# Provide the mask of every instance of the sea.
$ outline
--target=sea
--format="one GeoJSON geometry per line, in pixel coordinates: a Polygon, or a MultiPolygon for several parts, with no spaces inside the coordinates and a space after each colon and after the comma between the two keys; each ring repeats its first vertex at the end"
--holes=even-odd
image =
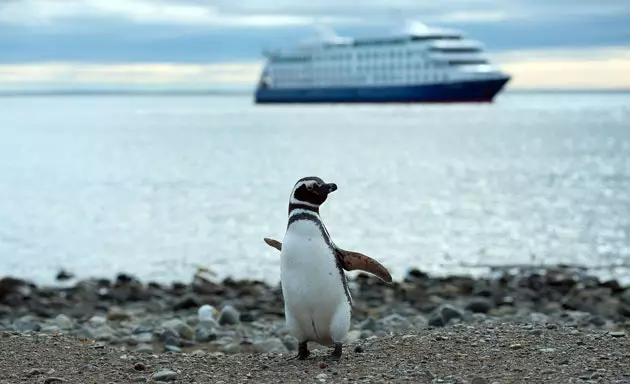
{"type": "Polygon", "coordinates": [[[492,104],[280,105],[254,106],[251,93],[167,94],[79,94],[17,95],[0,97],[0,276],[20,277],[42,284],[53,284],[60,268],[82,277],[115,277],[119,272],[158,282],[190,281],[198,268],[207,268],[218,278],[255,279],[277,284],[280,274],[280,253],[263,242],[264,236],[282,240],[286,228],[288,197],[297,178],[314,175],[339,186],[321,209],[321,215],[337,246],[369,255],[387,267],[398,281],[413,267],[434,275],[490,273],[488,266],[565,264],[588,267],[605,277],[630,282],[630,92],[528,92],[504,91],[492,104]]]}

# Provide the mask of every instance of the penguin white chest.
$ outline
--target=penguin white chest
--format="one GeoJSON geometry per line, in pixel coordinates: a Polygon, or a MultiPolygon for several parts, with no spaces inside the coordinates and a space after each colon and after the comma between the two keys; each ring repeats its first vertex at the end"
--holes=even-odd
{"type": "Polygon", "coordinates": [[[346,294],[345,280],[337,266],[334,253],[323,237],[319,224],[309,220],[299,220],[291,224],[284,237],[281,255],[281,278],[285,309],[286,324],[291,334],[300,341],[315,341],[325,346],[345,340],[350,324],[351,307],[346,294]]]}

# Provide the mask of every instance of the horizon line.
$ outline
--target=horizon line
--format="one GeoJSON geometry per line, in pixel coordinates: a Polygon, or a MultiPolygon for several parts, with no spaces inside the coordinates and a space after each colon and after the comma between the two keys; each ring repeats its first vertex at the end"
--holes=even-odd
{"type": "MultiPolygon", "coordinates": [[[[216,87],[218,88],[194,89],[180,89],[176,88],[170,89],[100,89],[96,88],[90,89],[51,89],[29,90],[0,90],[0,97],[43,96],[114,96],[118,95],[123,96],[143,95],[152,96],[185,96],[238,95],[253,94],[255,89],[231,87],[216,87]]],[[[626,88],[547,88],[541,87],[539,88],[524,88],[506,89],[501,93],[607,93],[630,93],[630,87],[626,88]]]]}

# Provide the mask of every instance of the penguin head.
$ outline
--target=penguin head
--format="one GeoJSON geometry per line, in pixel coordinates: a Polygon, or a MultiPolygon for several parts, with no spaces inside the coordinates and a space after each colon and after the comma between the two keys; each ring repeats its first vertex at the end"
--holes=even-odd
{"type": "Polygon", "coordinates": [[[326,201],[329,194],[337,190],[337,185],[334,183],[325,183],[321,178],[312,176],[299,179],[294,186],[290,199],[290,204],[306,205],[315,208],[317,208],[326,201]]]}

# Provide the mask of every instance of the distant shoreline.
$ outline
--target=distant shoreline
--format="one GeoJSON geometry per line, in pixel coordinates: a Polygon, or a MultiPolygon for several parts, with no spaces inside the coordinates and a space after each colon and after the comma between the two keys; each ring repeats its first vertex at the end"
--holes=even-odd
{"type": "MultiPolygon", "coordinates": [[[[92,90],[44,90],[22,91],[0,91],[0,97],[17,97],[40,96],[244,96],[253,95],[253,89],[217,89],[195,90],[106,90],[94,89],[92,90]]],[[[630,89],[510,89],[506,89],[504,94],[623,94],[630,93],[630,89]]]]}

